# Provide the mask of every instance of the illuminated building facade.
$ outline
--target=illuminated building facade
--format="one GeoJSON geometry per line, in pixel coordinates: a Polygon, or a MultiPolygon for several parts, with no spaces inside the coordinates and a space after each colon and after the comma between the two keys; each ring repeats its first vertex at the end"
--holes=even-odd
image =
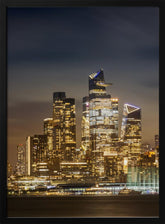
{"type": "Polygon", "coordinates": [[[62,173],[62,176],[68,178],[76,178],[85,177],[89,175],[88,166],[86,162],[61,162],[60,165],[60,169],[62,173]]]}
{"type": "Polygon", "coordinates": [[[53,148],[55,152],[55,156],[56,156],[62,161],[66,160],[67,161],[72,161],[74,157],[75,153],[76,145],[76,129],[75,108],[75,99],[71,98],[66,98],[65,93],[66,92],[55,92],[53,95],[53,148]]]}
{"type": "Polygon", "coordinates": [[[90,138],[89,129],[89,97],[87,96],[85,97],[83,97],[83,108],[82,117],[81,132],[81,146],[83,150],[84,154],[89,150],[89,141],[90,143],[89,138],[90,138]]]}
{"type": "Polygon", "coordinates": [[[17,157],[16,170],[16,174],[17,176],[21,176],[25,175],[25,148],[23,144],[19,144],[17,147],[17,157]]]}
{"type": "Polygon", "coordinates": [[[149,152],[145,152],[142,156],[141,154],[141,160],[140,158],[139,165],[142,167],[152,167],[156,166],[155,159],[156,159],[155,152],[153,151],[147,151],[149,152]]]}
{"type": "Polygon", "coordinates": [[[37,163],[36,170],[37,177],[38,176],[44,176],[42,177],[47,176],[49,175],[49,171],[47,162],[39,162],[41,163],[37,163]]]}
{"type": "Polygon", "coordinates": [[[65,97],[65,92],[55,92],[53,95],[53,149],[55,153],[55,156],[59,157],[62,161],[64,158],[64,145],[65,139],[64,135],[65,125],[65,101],[66,95],[65,97]]]}
{"type": "Polygon", "coordinates": [[[53,118],[48,118],[44,119],[44,135],[47,135],[47,142],[48,154],[48,158],[50,161],[53,157],[53,118]]]}
{"type": "Polygon", "coordinates": [[[109,178],[108,179],[112,182],[125,182],[126,180],[126,176],[124,175],[123,166],[121,162],[121,160],[116,150],[112,150],[108,152],[104,152],[104,160],[105,172],[105,176],[109,178]]]}
{"type": "Polygon", "coordinates": [[[118,142],[118,127],[119,117],[118,102],[119,101],[118,98],[111,98],[111,102],[112,110],[113,115],[111,119],[111,134],[112,132],[111,137],[113,142],[118,142]]]}
{"type": "Polygon", "coordinates": [[[32,136],[28,136],[26,139],[26,174],[29,175],[37,175],[37,164],[43,162],[47,162],[48,155],[47,140],[47,135],[36,135],[32,136]]]}
{"type": "Polygon", "coordinates": [[[136,158],[139,156],[140,156],[141,150],[141,110],[139,107],[129,104],[124,104],[123,116],[122,120],[121,133],[121,139],[124,143],[124,154],[128,154],[126,155],[131,158],[131,159],[136,158]]]}
{"type": "Polygon", "coordinates": [[[76,126],[75,109],[75,99],[70,98],[66,98],[65,101],[65,136],[65,150],[64,159],[67,161],[71,161],[73,160],[75,156],[76,142],[76,126]]]}
{"type": "MultiPolygon", "coordinates": [[[[116,134],[113,117],[113,112],[111,100],[111,96],[107,94],[106,89],[107,86],[112,85],[109,83],[105,83],[103,70],[101,69],[99,72],[90,74],[89,77],[89,113],[90,135],[90,146],[92,157],[92,172],[96,177],[100,177],[105,176],[104,157],[104,153],[105,151],[109,151],[114,137],[117,138],[118,135],[114,135],[116,134]]],[[[117,109],[116,105],[114,104],[114,111],[117,109]]],[[[114,103],[117,103],[117,102],[114,101],[114,103]]]]}

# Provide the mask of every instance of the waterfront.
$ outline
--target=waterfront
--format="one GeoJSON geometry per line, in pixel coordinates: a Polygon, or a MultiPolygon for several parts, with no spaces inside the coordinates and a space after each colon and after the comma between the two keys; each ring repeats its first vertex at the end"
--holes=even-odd
{"type": "Polygon", "coordinates": [[[67,197],[63,196],[45,197],[26,197],[28,196],[20,197],[8,197],[8,217],[159,217],[159,195],[141,195],[139,196],[71,196],[67,197]]]}
{"type": "Polygon", "coordinates": [[[109,181],[93,181],[86,182],[88,181],[68,180],[59,180],[54,177],[28,177],[12,178],[8,179],[8,194],[11,195],[43,196],[68,195],[96,195],[94,196],[101,195],[117,195],[120,191],[126,187],[131,190],[139,191],[142,194],[159,194],[159,169],[155,167],[144,168],[138,167],[128,167],[127,182],[125,183],[112,183],[109,181]]]}

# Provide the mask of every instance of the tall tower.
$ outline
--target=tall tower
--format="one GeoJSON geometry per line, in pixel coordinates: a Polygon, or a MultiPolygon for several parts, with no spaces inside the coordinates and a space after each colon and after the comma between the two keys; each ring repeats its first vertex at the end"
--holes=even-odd
{"type": "Polygon", "coordinates": [[[71,98],[66,98],[65,93],[66,92],[55,92],[53,95],[53,149],[55,153],[55,156],[59,158],[60,161],[65,161],[63,160],[71,161],[73,160],[76,147],[76,129],[75,108],[75,99],[71,98]]]}
{"type": "Polygon", "coordinates": [[[92,157],[92,173],[98,177],[104,176],[105,175],[104,164],[104,153],[110,150],[111,145],[113,136],[113,114],[111,102],[111,96],[107,94],[106,89],[107,86],[112,85],[109,83],[105,83],[103,70],[101,69],[99,72],[90,74],[89,77],[89,113],[90,135],[90,146],[92,157]]]}
{"type": "Polygon", "coordinates": [[[28,136],[26,139],[26,174],[29,175],[37,175],[37,165],[41,164],[39,163],[47,162],[47,156],[48,158],[47,152],[48,154],[47,145],[47,136],[45,135],[35,135],[33,136],[28,136]]]}
{"type": "Polygon", "coordinates": [[[65,105],[64,120],[65,124],[64,129],[64,151],[65,149],[64,156],[64,160],[69,161],[73,161],[75,156],[76,150],[75,152],[76,146],[76,126],[75,109],[75,99],[71,98],[66,98],[65,101],[65,105]]]}
{"type": "Polygon", "coordinates": [[[141,132],[141,110],[139,107],[129,104],[124,104],[123,116],[122,120],[121,133],[121,140],[124,142],[125,146],[125,152],[130,158],[131,159],[136,157],[140,155],[141,151],[141,137],[142,139],[141,132]]]}
{"type": "Polygon", "coordinates": [[[29,136],[27,137],[26,138],[26,151],[25,162],[25,166],[26,168],[25,167],[26,175],[30,176],[31,174],[32,176],[32,138],[33,137],[29,136]]]}
{"type": "Polygon", "coordinates": [[[119,115],[118,104],[118,100],[119,102],[118,98],[111,98],[112,112],[113,114],[111,124],[112,133],[111,137],[113,142],[115,143],[118,142],[118,137],[119,139],[118,132],[118,127],[119,115]]]}
{"type": "Polygon", "coordinates": [[[16,175],[21,176],[25,175],[25,148],[23,144],[19,144],[17,147],[17,158],[16,171],[16,175]]]}
{"type": "Polygon", "coordinates": [[[90,138],[89,131],[89,97],[87,96],[85,97],[83,97],[83,109],[82,116],[81,131],[81,146],[83,150],[84,154],[85,153],[89,150],[89,141],[90,143],[89,138],[90,138]]]}
{"type": "Polygon", "coordinates": [[[64,148],[65,136],[64,138],[65,130],[65,98],[66,100],[65,92],[56,92],[54,93],[53,94],[53,149],[55,153],[54,157],[55,156],[62,160],[64,159],[64,148]]]}
{"type": "Polygon", "coordinates": [[[48,159],[50,162],[52,158],[53,160],[53,118],[47,118],[45,119],[44,120],[44,135],[47,135],[47,139],[48,155],[48,159]]]}

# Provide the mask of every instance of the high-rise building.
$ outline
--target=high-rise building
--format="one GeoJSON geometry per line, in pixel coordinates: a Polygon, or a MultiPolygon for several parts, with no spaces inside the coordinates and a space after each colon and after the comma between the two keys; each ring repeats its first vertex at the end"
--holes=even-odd
{"type": "Polygon", "coordinates": [[[33,137],[30,136],[26,137],[26,149],[25,164],[25,171],[26,175],[30,176],[32,173],[32,138],[33,137]]]}
{"type": "Polygon", "coordinates": [[[123,170],[123,166],[121,164],[121,160],[117,152],[117,151],[113,150],[115,151],[113,151],[106,153],[106,152],[104,153],[105,167],[105,171],[106,177],[108,177],[111,182],[121,182],[119,181],[123,180],[124,174],[123,170]]]}
{"type": "Polygon", "coordinates": [[[17,157],[16,170],[16,174],[17,176],[21,176],[25,175],[25,148],[23,144],[19,144],[17,147],[17,157]]]}
{"type": "Polygon", "coordinates": [[[132,159],[135,157],[139,156],[141,152],[141,138],[142,140],[141,131],[141,110],[139,107],[129,104],[124,104],[123,116],[122,120],[121,133],[121,139],[124,143],[124,154],[125,154],[132,159]]]}
{"type": "Polygon", "coordinates": [[[32,136],[28,136],[26,139],[26,174],[29,175],[37,175],[37,164],[44,162],[47,162],[48,155],[47,140],[47,135],[36,135],[32,136]]]}
{"type": "MultiPolygon", "coordinates": [[[[113,138],[117,139],[117,137],[114,124],[115,119],[113,119],[113,110],[111,100],[111,96],[107,94],[106,89],[107,86],[112,85],[109,83],[105,83],[103,70],[101,69],[99,72],[90,74],[89,77],[89,113],[90,135],[90,146],[92,157],[92,172],[96,177],[100,177],[105,176],[104,155],[105,152],[110,150],[112,146],[113,138]]],[[[113,106],[115,111],[117,107],[116,107],[115,103],[113,106]]]]}
{"type": "Polygon", "coordinates": [[[65,98],[66,100],[65,92],[56,92],[54,93],[53,94],[53,149],[55,153],[54,157],[55,156],[56,156],[61,159],[59,160],[64,160],[64,148],[65,136],[64,138],[65,130],[65,98]]]}
{"type": "Polygon", "coordinates": [[[53,149],[55,153],[55,156],[59,158],[61,162],[62,161],[66,160],[67,161],[71,161],[73,160],[76,147],[76,129],[75,108],[75,99],[71,98],[66,98],[65,93],[66,92],[55,92],[53,95],[53,149]]]}
{"type": "Polygon", "coordinates": [[[112,122],[111,127],[111,134],[112,132],[111,137],[113,142],[118,142],[118,137],[119,139],[118,132],[118,127],[119,117],[118,102],[119,101],[118,98],[111,98],[112,112],[113,114],[111,124],[112,122]]]}
{"type": "Polygon", "coordinates": [[[89,97],[87,96],[85,97],[83,97],[83,109],[82,116],[81,131],[81,148],[83,149],[84,155],[89,149],[89,141],[90,143],[89,138],[90,137],[89,130],[89,97]]]}
{"type": "Polygon", "coordinates": [[[75,156],[76,151],[76,126],[75,109],[75,99],[70,98],[66,98],[65,101],[65,122],[64,145],[65,151],[64,156],[64,160],[69,161],[73,161],[75,156]]]}
{"type": "Polygon", "coordinates": [[[47,135],[47,139],[48,155],[48,159],[49,161],[53,159],[53,118],[48,118],[44,119],[44,135],[47,135]]]}

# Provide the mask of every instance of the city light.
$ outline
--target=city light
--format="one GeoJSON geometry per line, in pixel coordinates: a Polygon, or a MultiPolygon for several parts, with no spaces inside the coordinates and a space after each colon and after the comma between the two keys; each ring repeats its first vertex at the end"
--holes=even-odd
{"type": "Polygon", "coordinates": [[[53,92],[53,106],[52,117],[43,119],[43,134],[30,136],[26,137],[26,144],[18,144],[17,149],[17,161],[14,174],[12,171],[12,166],[8,162],[8,195],[20,195],[24,194],[33,195],[75,195],[114,195],[159,193],[159,136],[155,134],[155,148],[151,149],[148,145],[141,145],[142,135],[141,108],[128,103],[124,103],[120,137],[119,134],[119,99],[108,94],[106,88],[112,83],[105,83],[103,69],[97,72],[89,75],[89,95],[84,97],[82,101],[81,138],[81,144],[80,148],[76,148],[76,133],[75,98],[66,98],[66,92],[53,92]]]}

